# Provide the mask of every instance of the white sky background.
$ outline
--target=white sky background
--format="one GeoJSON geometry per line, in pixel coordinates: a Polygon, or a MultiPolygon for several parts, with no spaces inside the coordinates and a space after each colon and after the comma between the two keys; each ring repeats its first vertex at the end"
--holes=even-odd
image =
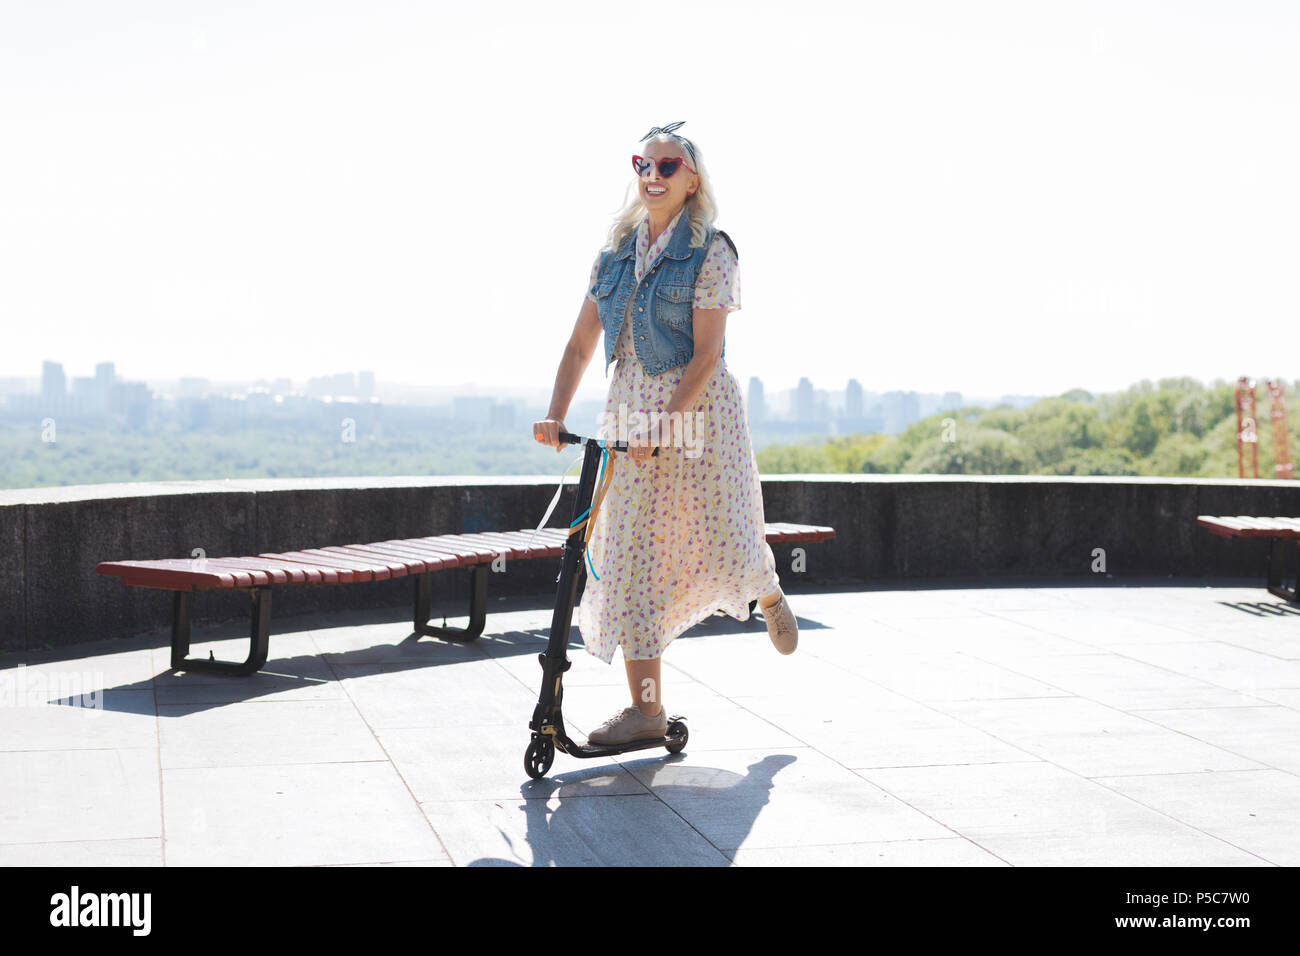
{"type": "MultiPolygon", "coordinates": [[[[1300,213],[1300,6],[1283,2],[721,2],[309,2],[6,0],[0,15],[0,375],[37,376],[42,359],[62,360],[69,375],[92,375],[94,362],[112,359],[127,379],[294,377],[369,368],[384,382],[549,386],[582,300],[590,265],[632,178],[629,157],[647,128],[678,120],[701,147],[719,196],[719,221],[739,246],[744,308],[729,319],[727,364],[743,383],[758,374],[769,390],[793,387],[804,374],[819,388],[957,390],[969,395],[1121,389],[1145,377],[1298,376],[1300,213]]],[[[600,352],[583,382],[589,397],[604,393],[600,352]]]]}

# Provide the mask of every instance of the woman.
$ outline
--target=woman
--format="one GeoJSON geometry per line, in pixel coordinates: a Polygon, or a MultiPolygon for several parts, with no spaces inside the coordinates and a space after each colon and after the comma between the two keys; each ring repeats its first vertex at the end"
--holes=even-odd
{"type": "Polygon", "coordinates": [[[610,455],[611,481],[587,544],[591,568],[579,607],[579,627],[589,653],[610,664],[615,647],[621,648],[633,703],[587,737],[592,744],[617,744],[664,735],[668,721],[661,690],[661,655],[673,638],[719,609],[742,621],[748,619],[750,600],[759,599],[773,644],[786,655],[797,647],[797,624],[781,591],[773,554],[766,541],[761,490],[739,383],[725,366],[725,316],[740,307],[736,251],[728,236],[714,228],[715,202],[698,147],[675,131],[681,122],[645,134],[647,144],[633,160],[637,191],[620,212],[592,269],[587,296],[559,366],[548,416],[532,425],[536,441],[561,449],[558,435],[573,395],[603,332],[607,365],[617,358],[599,437],[629,442],[628,454],[610,455]]]}

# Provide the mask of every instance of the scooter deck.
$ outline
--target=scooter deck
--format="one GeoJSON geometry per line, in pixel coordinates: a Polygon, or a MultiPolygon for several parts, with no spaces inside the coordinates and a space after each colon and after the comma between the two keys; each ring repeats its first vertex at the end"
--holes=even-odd
{"type": "MultiPolygon", "coordinates": [[[[685,741],[685,733],[673,733],[660,737],[648,738],[617,745],[579,745],[569,741],[556,740],[556,748],[569,756],[582,759],[608,757],[630,752],[668,746],[685,741]]],[[[686,720],[680,716],[669,717],[669,725],[686,720]]]]}

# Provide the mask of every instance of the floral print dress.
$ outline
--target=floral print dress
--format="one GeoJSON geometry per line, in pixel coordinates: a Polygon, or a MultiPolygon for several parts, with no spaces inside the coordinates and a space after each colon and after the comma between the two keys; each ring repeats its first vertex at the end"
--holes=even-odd
{"type": "MultiPolygon", "coordinates": [[[[611,454],[607,465],[614,471],[587,546],[591,564],[578,611],[579,629],[589,653],[608,664],[619,647],[626,660],[658,659],[674,638],[719,609],[741,621],[749,619],[749,602],[779,589],[775,558],[766,540],[762,494],[741,388],[721,358],[698,395],[690,419],[694,427],[677,448],[661,448],[658,455],[637,463],[623,453],[611,454]]],[[[628,319],[623,322],[614,353],[617,360],[607,397],[601,439],[616,439],[621,404],[628,419],[665,410],[685,372],[685,364],[655,376],[646,373],[636,356],[628,319]]],[[[739,310],[739,281],[736,257],[722,236],[715,236],[696,281],[694,308],[739,310]]],[[[691,228],[681,212],[650,247],[648,217],[638,225],[635,265],[637,283],[668,243],[676,227],[691,228]]],[[[599,258],[593,267],[589,289],[595,286],[599,258]]]]}

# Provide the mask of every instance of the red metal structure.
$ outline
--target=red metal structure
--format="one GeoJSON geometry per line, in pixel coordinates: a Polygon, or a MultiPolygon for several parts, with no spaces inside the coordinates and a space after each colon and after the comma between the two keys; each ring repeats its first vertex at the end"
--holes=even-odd
{"type": "Polygon", "coordinates": [[[1289,438],[1286,417],[1283,382],[1268,380],[1266,384],[1271,398],[1270,417],[1274,449],[1274,461],[1275,477],[1279,479],[1293,479],[1293,471],[1289,451],[1289,438]]]}
{"type": "Polygon", "coordinates": [[[1258,478],[1258,444],[1256,416],[1255,382],[1247,377],[1243,376],[1238,379],[1235,390],[1235,397],[1237,417],[1237,444],[1239,477],[1247,477],[1258,478]],[[1246,474],[1246,460],[1248,456],[1250,463],[1250,475],[1246,474]]]}

